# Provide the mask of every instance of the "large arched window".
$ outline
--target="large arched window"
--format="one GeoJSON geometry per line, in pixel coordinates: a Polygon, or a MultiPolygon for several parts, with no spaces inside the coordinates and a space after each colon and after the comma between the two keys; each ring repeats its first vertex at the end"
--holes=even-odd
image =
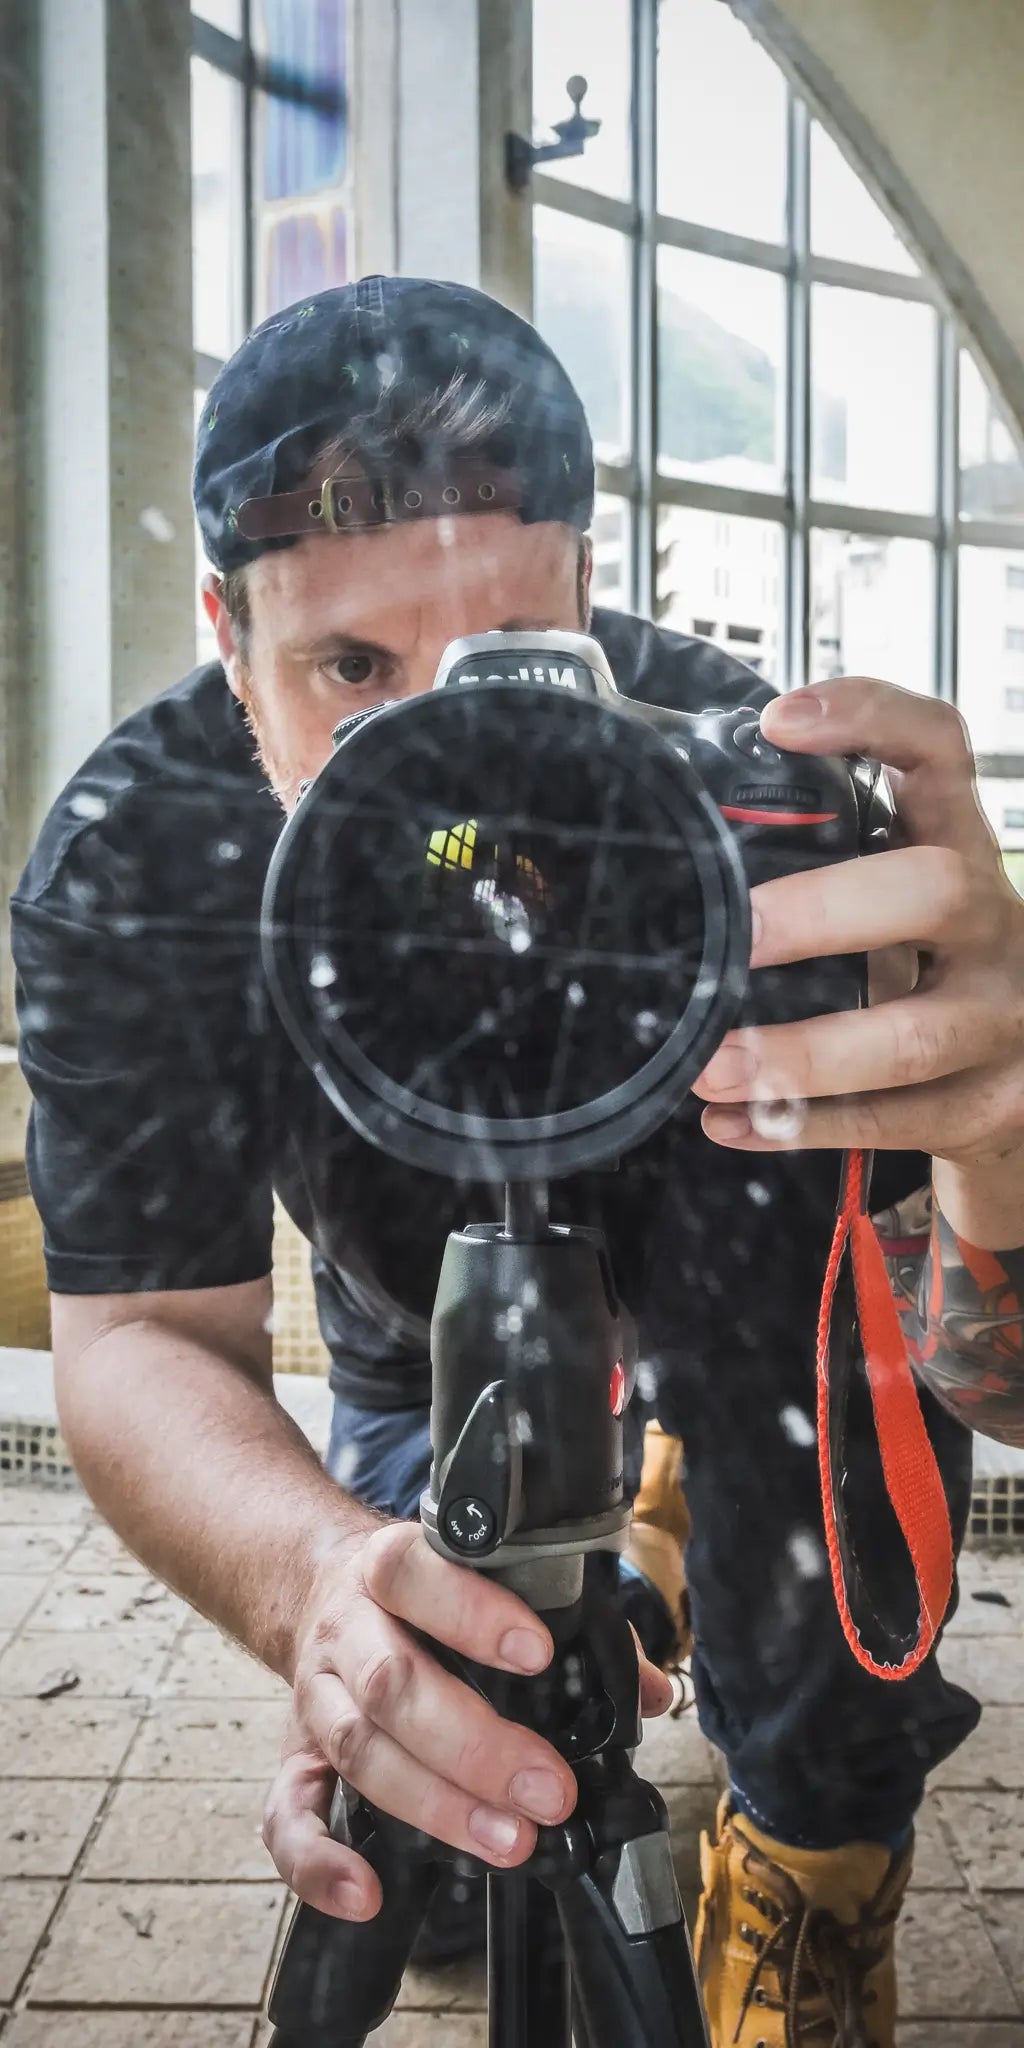
{"type": "Polygon", "coordinates": [[[769,56],[718,0],[534,0],[534,107],[538,127],[563,115],[567,75],[582,70],[591,84],[584,110],[603,124],[584,154],[535,174],[535,318],[574,374],[595,425],[601,494],[595,529],[595,595],[714,639],[782,686],[849,671],[873,673],[960,703],[982,764],[982,795],[1017,879],[1024,880],[1024,465],[1016,436],[899,235],[769,56]]]}

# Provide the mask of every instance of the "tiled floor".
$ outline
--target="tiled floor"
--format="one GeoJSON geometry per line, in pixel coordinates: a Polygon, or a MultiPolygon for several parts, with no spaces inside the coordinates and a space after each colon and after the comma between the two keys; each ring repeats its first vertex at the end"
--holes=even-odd
{"type": "MultiPolygon", "coordinates": [[[[256,2048],[261,2006],[288,1905],[257,1834],[263,1791],[275,1765],[285,1700],[283,1687],[221,1639],[143,1572],[93,1518],[81,1494],[0,1485],[0,2048],[165,2048],[256,2048]]],[[[942,1661],[987,1702],[979,1733],[937,1774],[919,1828],[914,1888],[900,1926],[902,2048],[1024,2048],[1024,1562],[972,1556],[965,1561],[963,1598],[942,1661]]],[[[429,1975],[409,1972],[396,2012],[377,2038],[383,2048],[484,2048],[483,1977],[476,1967],[429,1975]]],[[[650,1727],[643,1764],[667,1791],[683,1892],[693,1900],[696,1831],[713,1812],[717,1762],[690,1716],[650,1727]]]]}

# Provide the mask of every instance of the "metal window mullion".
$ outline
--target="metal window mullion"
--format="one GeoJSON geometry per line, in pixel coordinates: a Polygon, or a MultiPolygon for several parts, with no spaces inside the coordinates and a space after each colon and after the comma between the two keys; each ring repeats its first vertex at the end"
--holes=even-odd
{"type": "Polygon", "coordinates": [[[810,678],[810,546],[808,512],[810,497],[810,124],[807,107],[790,91],[788,97],[787,146],[787,236],[790,260],[786,296],[786,502],[784,599],[785,607],[785,688],[798,687],[810,678]]]}
{"type": "Polygon", "coordinates": [[[937,322],[936,503],[939,529],[936,550],[935,599],[935,679],[937,695],[953,703],[958,700],[958,581],[957,538],[959,522],[959,343],[951,320],[941,316],[937,322]]]}
{"type": "Polygon", "coordinates": [[[657,590],[657,506],[655,494],[658,442],[657,203],[657,0],[632,0],[632,99],[631,114],[632,178],[631,198],[637,222],[631,253],[631,455],[638,485],[630,522],[631,602],[642,616],[654,616],[657,590]]]}
{"type": "Polygon", "coordinates": [[[252,0],[242,0],[242,26],[244,43],[242,173],[243,237],[242,295],[243,331],[247,333],[255,322],[254,178],[255,92],[255,61],[252,40],[252,0]]]}

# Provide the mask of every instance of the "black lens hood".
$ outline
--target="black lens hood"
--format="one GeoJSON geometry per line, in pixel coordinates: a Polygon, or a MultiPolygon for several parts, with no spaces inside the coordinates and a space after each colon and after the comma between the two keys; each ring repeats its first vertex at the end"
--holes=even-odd
{"type": "MultiPolygon", "coordinates": [[[[567,1175],[613,1160],[651,1134],[679,1104],[737,1014],[748,984],[751,914],[746,879],[731,835],[692,768],[670,742],[622,707],[543,686],[499,681],[433,692],[356,717],[341,728],[333,756],[305,792],[281,833],[266,877],[261,918],[262,958],[271,996],[287,1033],[333,1104],[366,1139],[409,1164],[455,1178],[501,1181],[567,1175]],[[413,763],[422,782],[424,757],[443,762],[471,760],[474,741],[486,719],[507,720],[509,798],[524,749],[533,762],[556,737],[639,786],[658,849],[697,880],[702,920],[702,951],[690,998],[656,1050],[627,1079],[585,1101],[548,1115],[492,1116],[437,1101],[381,1069],[346,1018],[344,971],[327,1013],[310,949],[316,942],[320,880],[336,891],[368,801],[400,802],[403,772],[413,763]]],[[[417,996],[414,972],[409,970],[408,1006],[414,1012],[417,996]]]]}

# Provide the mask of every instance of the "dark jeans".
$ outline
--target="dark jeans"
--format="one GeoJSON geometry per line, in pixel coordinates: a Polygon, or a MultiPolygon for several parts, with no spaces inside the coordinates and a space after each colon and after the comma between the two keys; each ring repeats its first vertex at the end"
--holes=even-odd
{"type": "MultiPolygon", "coordinates": [[[[735,1799],[770,1835],[794,1845],[825,1849],[859,1838],[895,1844],[907,1832],[923,1793],[926,1774],[976,1727],[980,1709],[967,1693],[943,1679],[934,1655],[905,1683],[875,1680],[856,1664],[841,1632],[824,1550],[813,1434],[793,1417],[806,1414],[806,1384],[795,1380],[791,1406],[784,1388],[742,1385],[737,1373],[707,1375],[683,1416],[661,1419],[685,1435],[686,1491],[694,1528],[686,1559],[695,1637],[693,1672],[701,1727],[726,1758],[735,1799]]],[[[415,1515],[430,1463],[428,1408],[378,1413],[336,1398],[327,1465],[338,1482],[373,1506],[404,1517],[415,1515]]],[[[901,1548],[870,1446],[870,1430],[854,1420],[847,1482],[853,1489],[864,1564],[872,1574],[902,1568],[901,1548]]],[[[925,1409],[949,1497],[956,1541],[961,1538],[970,1495],[971,1439],[929,1399],[925,1409]]],[[[642,1417],[635,1415],[626,1472],[635,1491],[642,1417]]]]}

